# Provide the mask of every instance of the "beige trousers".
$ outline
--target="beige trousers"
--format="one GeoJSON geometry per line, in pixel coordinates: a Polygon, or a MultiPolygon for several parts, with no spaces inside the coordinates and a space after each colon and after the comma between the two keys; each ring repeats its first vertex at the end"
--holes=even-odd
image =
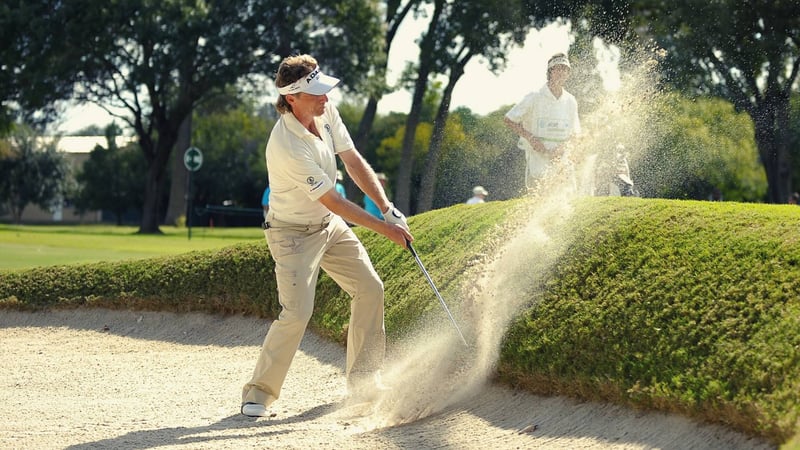
{"type": "Polygon", "coordinates": [[[264,232],[275,266],[278,293],[282,311],[267,332],[252,378],[244,387],[242,397],[243,403],[252,402],[267,406],[277,399],[293,358],[298,348],[313,311],[316,286],[320,267],[345,291],[351,296],[351,313],[347,339],[346,372],[349,385],[371,377],[383,364],[385,344],[383,284],[373,267],[366,250],[348,225],[339,216],[331,215],[323,223],[305,226],[295,225],[269,218],[264,232]]]}

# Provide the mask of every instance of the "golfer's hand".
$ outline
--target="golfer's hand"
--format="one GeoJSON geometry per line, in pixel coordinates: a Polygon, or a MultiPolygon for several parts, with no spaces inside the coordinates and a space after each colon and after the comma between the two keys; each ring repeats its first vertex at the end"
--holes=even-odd
{"type": "Polygon", "coordinates": [[[388,223],[400,226],[401,227],[408,231],[410,230],[407,221],[406,217],[391,203],[387,211],[382,213],[384,220],[388,223]]]}
{"type": "Polygon", "coordinates": [[[388,238],[393,242],[405,249],[408,248],[409,243],[413,242],[414,238],[407,229],[398,224],[389,224],[387,223],[385,235],[388,238]]]}

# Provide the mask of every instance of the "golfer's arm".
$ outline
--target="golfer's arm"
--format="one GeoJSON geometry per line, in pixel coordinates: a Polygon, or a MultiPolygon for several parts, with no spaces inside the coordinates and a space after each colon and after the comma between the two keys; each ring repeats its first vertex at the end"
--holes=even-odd
{"type": "Polygon", "coordinates": [[[349,176],[353,179],[355,183],[380,209],[383,213],[388,210],[390,206],[390,202],[386,196],[385,192],[372,168],[359,152],[353,149],[344,152],[340,152],[339,156],[344,163],[349,176]]]}
{"type": "Polygon", "coordinates": [[[546,149],[541,141],[537,138],[530,132],[524,128],[521,124],[515,122],[504,116],[504,123],[512,130],[520,136],[529,142],[534,150],[541,152],[546,152],[546,149]]]}
{"type": "Polygon", "coordinates": [[[379,233],[384,234],[383,229],[386,225],[385,221],[379,219],[368,213],[358,205],[338,194],[335,189],[331,189],[318,199],[327,209],[343,218],[347,222],[363,226],[379,233]]]}
{"type": "Polygon", "coordinates": [[[413,242],[413,236],[404,228],[377,218],[364,210],[359,206],[337,193],[335,189],[331,188],[319,200],[322,204],[332,212],[338,215],[348,222],[362,226],[385,236],[395,243],[406,249],[408,242],[413,242]]]}

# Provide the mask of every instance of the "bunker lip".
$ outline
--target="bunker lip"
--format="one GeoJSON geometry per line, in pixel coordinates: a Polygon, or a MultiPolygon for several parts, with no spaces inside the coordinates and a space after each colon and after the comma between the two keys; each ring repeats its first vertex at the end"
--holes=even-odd
{"type": "Polygon", "coordinates": [[[29,313],[4,310],[0,316],[0,347],[8,364],[0,365],[0,422],[4,424],[0,439],[0,448],[141,448],[148,446],[233,449],[247,447],[294,448],[422,448],[433,445],[467,449],[500,448],[695,448],[766,449],[774,446],[715,425],[702,425],[678,416],[627,410],[619,406],[579,402],[559,397],[537,397],[492,384],[429,417],[397,427],[383,427],[363,411],[343,408],[346,388],[343,372],[345,349],[308,332],[295,359],[280,399],[270,408],[271,417],[255,420],[238,414],[241,387],[248,377],[269,323],[254,317],[85,309],[29,313]]]}

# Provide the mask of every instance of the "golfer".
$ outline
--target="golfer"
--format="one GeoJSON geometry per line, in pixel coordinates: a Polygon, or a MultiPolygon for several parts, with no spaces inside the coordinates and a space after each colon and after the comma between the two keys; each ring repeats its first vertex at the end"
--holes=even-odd
{"type": "Polygon", "coordinates": [[[567,54],[559,53],[552,56],[547,63],[547,82],[537,91],[529,93],[504,116],[504,123],[519,136],[518,147],[524,151],[526,158],[525,185],[530,190],[536,187],[537,182],[544,177],[554,160],[568,161],[566,142],[581,131],[576,98],[563,88],[570,75],[571,67],[567,54]]]}
{"type": "Polygon", "coordinates": [[[279,398],[283,383],[313,311],[316,284],[320,267],[351,296],[351,314],[347,338],[346,373],[349,395],[363,402],[375,396],[381,388],[378,375],[383,362],[385,346],[383,283],[375,271],[365,249],[345,221],[363,226],[383,235],[403,248],[413,241],[404,215],[390,203],[373,170],[357,150],[335,107],[328,103],[327,93],[341,81],[322,73],[313,57],[306,55],[285,57],[278,68],[275,81],[279,95],[275,106],[281,116],[272,130],[266,148],[266,160],[270,183],[270,208],[263,227],[275,268],[279,299],[282,310],[267,332],[252,378],[243,388],[241,414],[254,417],[265,416],[269,405],[279,398]],[[384,220],[374,217],[336,192],[336,155],[340,158],[348,174],[359,188],[381,208],[384,220]]]}

